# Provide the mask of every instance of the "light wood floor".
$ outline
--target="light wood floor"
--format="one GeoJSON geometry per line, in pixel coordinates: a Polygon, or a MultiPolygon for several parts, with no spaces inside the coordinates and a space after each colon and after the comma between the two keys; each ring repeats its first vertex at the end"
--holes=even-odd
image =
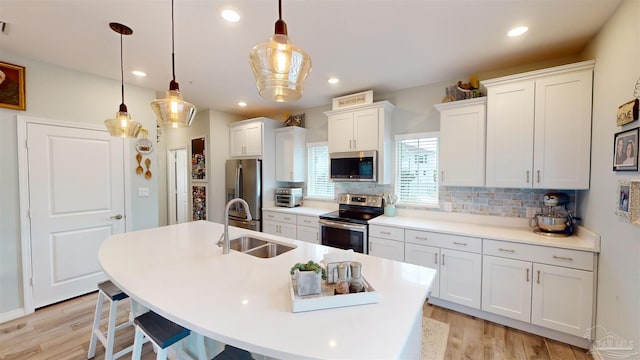
{"type": "MultiPolygon", "coordinates": [[[[77,360],[86,359],[97,294],[92,293],[38,310],[33,314],[0,325],[0,359],[29,360],[53,359],[58,360],[72,359],[77,360]]],[[[464,359],[490,360],[495,359],[521,359],[582,360],[593,359],[585,350],[493,323],[427,304],[425,304],[424,314],[432,318],[450,324],[450,329],[445,359],[457,360],[464,359]]],[[[128,328],[119,332],[116,337],[116,351],[130,345],[133,337],[133,328],[128,328]]],[[[128,314],[128,300],[124,300],[119,308],[118,323],[126,321],[128,314]]],[[[143,360],[156,359],[150,344],[145,344],[143,351],[143,360]]],[[[95,360],[104,360],[104,350],[100,342],[97,347],[95,360]]],[[[101,325],[105,330],[108,308],[105,302],[101,325]]]]}

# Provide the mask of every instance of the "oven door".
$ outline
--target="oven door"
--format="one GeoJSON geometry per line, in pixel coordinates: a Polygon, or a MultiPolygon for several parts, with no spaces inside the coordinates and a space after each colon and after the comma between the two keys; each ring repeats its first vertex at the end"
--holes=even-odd
{"type": "Polygon", "coordinates": [[[339,248],[347,250],[352,249],[356,252],[367,254],[368,252],[368,225],[349,223],[320,219],[319,222],[320,229],[321,243],[323,245],[339,248]]]}

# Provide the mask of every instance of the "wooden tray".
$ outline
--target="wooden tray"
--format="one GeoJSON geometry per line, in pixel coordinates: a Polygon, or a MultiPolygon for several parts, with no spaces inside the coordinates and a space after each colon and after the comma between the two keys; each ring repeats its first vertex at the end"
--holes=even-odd
{"type": "Polygon", "coordinates": [[[325,281],[322,281],[322,293],[313,295],[299,296],[297,292],[296,280],[290,275],[289,287],[292,307],[292,313],[333,308],[377,303],[379,299],[379,295],[366,279],[362,276],[362,282],[364,286],[364,292],[334,295],[335,284],[329,284],[325,281]]]}

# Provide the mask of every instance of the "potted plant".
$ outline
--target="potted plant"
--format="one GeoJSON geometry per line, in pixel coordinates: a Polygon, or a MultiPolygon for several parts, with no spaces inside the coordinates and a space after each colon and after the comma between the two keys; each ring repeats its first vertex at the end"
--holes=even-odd
{"type": "Polygon", "coordinates": [[[296,280],[298,295],[301,296],[321,293],[322,289],[321,280],[326,280],[326,272],[323,266],[310,260],[306,263],[297,263],[290,269],[290,274],[294,276],[296,280]]]}

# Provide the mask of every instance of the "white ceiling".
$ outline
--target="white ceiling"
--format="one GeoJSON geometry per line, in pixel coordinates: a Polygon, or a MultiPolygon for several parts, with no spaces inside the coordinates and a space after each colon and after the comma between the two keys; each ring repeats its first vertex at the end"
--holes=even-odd
{"type": "MultiPolygon", "coordinates": [[[[279,4],[276,0],[175,0],[176,75],[185,99],[204,109],[208,108],[249,116],[276,114],[329,104],[333,97],[370,89],[376,93],[465,78],[470,74],[489,71],[575,54],[592,38],[619,5],[621,0],[315,0],[283,0],[283,19],[287,24],[291,41],[306,50],[312,58],[313,69],[307,80],[303,98],[297,102],[278,104],[259,98],[248,62],[248,54],[253,46],[268,39],[273,32],[279,4]],[[241,21],[231,24],[222,19],[219,14],[224,7],[232,7],[240,13],[241,21]],[[515,25],[527,25],[531,30],[521,38],[508,38],[505,33],[515,25]],[[339,85],[328,85],[327,78],[337,75],[341,80],[339,85]],[[240,99],[250,104],[244,110],[235,105],[240,99]]],[[[171,79],[171,0],[0,0],[0,21],[8,23],[6,34],[0,34],[0,50],[84,72],[119,80],[119,35],[110,30],[108,22],[119,22],[132,27],[134,34],[124,38],[125,82],[165,92],[171,79]],[[134,69],[144,70],[148,76],[139,80],[128,72],[134,69]]]]}

